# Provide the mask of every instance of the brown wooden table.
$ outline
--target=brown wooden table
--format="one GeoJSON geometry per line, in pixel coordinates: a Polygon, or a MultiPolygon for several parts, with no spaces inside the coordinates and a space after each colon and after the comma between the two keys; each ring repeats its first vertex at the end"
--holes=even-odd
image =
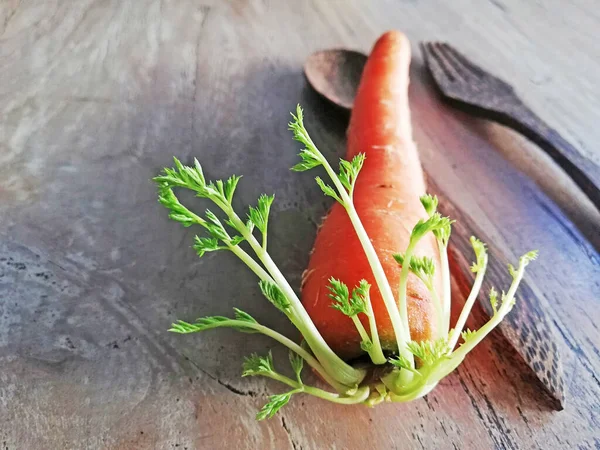
{"type": "Polygon", "coordinates": [[[600,448],[600,256],[591,244],[600,241],[600,215],[539,150],[507,130],[448,110],[435,96],[415,46],[419,40],[445,39],[514,84],[531,106],[592,159],[600,160],[600,99],[597,88],[600,54],[596,39],[600,16],[592,0],[535,2],[507,1],[207,1],[22,1],[0,0],[0,449],[24,449],[379,448],[383,449],[600,448]],[[305,107],[309,129],[329,157],[343,154],[346,117],[320,100],[306,85],[300,68],[306,56],[316,49],[341,46],[367,51],[376,37],[390,27],[404,30],[415,44],[411,92],[415,136],[428,171],[461,208],[501,246],[514,255],[538,247],[542,254],[526,275],[538,294],[547,301],[564,360],[567,389],[566,410],[553,413],[541,397],[534,378],[499,334],[494,334],[424,400],[404,405],[386,404],[375,409],[335,406],[309,397],[296,399],[272,420],[256,423],[254,413],[279,386],[261,379],[240,379],[242,357],[273,347],[276,359],[286,355],[268,339],[223,330],[190,337],[165,332],[173,319],[228,313],[236,305],[285,333],[296,336],[258,292],[254,277],[229,255],[210,255],[199,261],[190,247],[193,232],[168,221],[149,179],[175,155],[187,160],[198,155],[211,177],[244,174],[238,203],[249,204],[262,192],[277,192],[270,242],[276,260],[297,287],[319,219],[329,205],[309,176],[289,173],[297,148],[286,129],[288,114],[299,101],[305,107]]]}

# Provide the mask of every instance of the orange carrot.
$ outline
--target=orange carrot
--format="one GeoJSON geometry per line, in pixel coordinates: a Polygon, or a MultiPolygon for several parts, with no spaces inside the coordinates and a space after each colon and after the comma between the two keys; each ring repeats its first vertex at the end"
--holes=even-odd
{"type": "MultiPolygon", "coordinates": [[[[392,255],[406,249],[412,228],[418,220],[428,218],[419,199],[425,192],[425,184],[417,150],[412,138],[408,98],[408,76],[410,60],[410,42],[401,32],[391,31],[383,35],[375,45],[365,67],[355,101],[348,132],[347,160],[362,152],[367,157],[354,188],[354,203],[358,214],[373,244],[391,287],[398,286],[401,268],[392,255]]],[[[349,317],[332,308],[327,287],[332,276],[340,280],[350,287],[357,285],[364,278],[372,285],[371,300],[383,349],[392,350],[397,346],[390,319],[361,244],[343,206],[336,202],[320,228],[302,285],[302,302],[317,328],[334,351],[345,358],[359,356],[361,338],[349,317]]],[[[407,302],[409,325],[412,339],[418,341],[431,339],[435,323],[434,310],[429,291],[417,277],[411,274],[408,279],[407,302]]],[[[439,257],[434,237],[430,234],[421,240],[416,249],[416,254],[433,258],[439,268],[439,257]]],[[[436,274],[436,286],[440,292],[441,278],[436,274]]],[[[368,328],[368,322],[364,314],[360,321],[368,328]]]]}
{"type": "Polygon", "coordinates": [[[447,261],[447,248],[452,221],[436,212],[438,199],[425,194],[425,185],[417,151],[412,141],[407,90],[410,47],[405,35],[389,31],[378,40],[364,70],[348,132],[348,160],[341,160],[338,174],[315,145],[303,123],[303,112],[299,104],[289,126],[295,139],[305,147],[299,152],[300,160],[291,170],[304,171],[321,166],[327,174],[327,181],[317,177],[316,181],[324,193],[337,201],[320,229],[303,283],[302,301],[271,257],[267,240],[270,208],[275,196],[262,194],[245,216],[240,217],[234,208],[233,197],[240,177],[232,176],[225,180],[208,181],[198,160],[188,167],[175,158],[175,167],[164,169],[162,174],[154,178],[158,188],[159,202],[169,210],[169,217],[185,226],[204,229],[204,236],[195,236],[194,248],[200,258],[208,252],[229,251],[239,258],[257,276],[263,296],[294,325],[303,337],[305,345],[299,345],[284,335],[260,323],[247,312],[234,308],[233,317],[217,316],[202,317],[191,323],[179,320],[169,330],[176,333],[195,333],[223,327],[266,335],[289,349],[289,362],[296,377],[292,378],[277,371],[271,352],[263,356],[253,353],[243,361],[243,376],[263,376],[279,381],[288,387],[288,392],[271,396],[256,416],[259,420],[271,417],[296,394],[308,394],[338,404],[366,404],[372,407],[384,401],[408,402],[426,395],[448,374],[503,320],[515,303],[515,293],[527,265],[538,256],[535,250],[520,256],[518,267],[508,266],[513,282],[505,293],[490,292],[490,304],[495,314],[478,330],[463,330],[468,316],[481,288],[488,261],[485,244],[472,236],[471,241],[476,258],[471,270],[476,274],[472,290],[454,327],[450,329],[450,277],[447,261]],[[174,189],[186,189],[214,203],[226,220],[207,210],[203,218],[179,202],[174,189]],[[300,375],[305,364],[311,367],[335,392],[306,384],[300,375]],[[392,369],[373,372],[371,377],[362,362],[348,361],[366,351],[374,365],[392,369]]]}

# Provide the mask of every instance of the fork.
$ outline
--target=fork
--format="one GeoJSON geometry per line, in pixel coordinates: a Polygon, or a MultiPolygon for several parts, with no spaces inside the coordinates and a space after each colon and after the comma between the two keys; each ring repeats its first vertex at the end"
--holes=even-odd
{"type": "Polygon", "coordinates": [[[516,130],[541,147],[571,178],[590,199],[596,208],[600,210],[600,168],[592,161],[586,158],[573,146],[525,105],[515,92],[512,86],[487,72],[446,43],[434,42],[421,43],[427,66],[444,99],[454,106],[467,112],[489,119],[516,130]]]}

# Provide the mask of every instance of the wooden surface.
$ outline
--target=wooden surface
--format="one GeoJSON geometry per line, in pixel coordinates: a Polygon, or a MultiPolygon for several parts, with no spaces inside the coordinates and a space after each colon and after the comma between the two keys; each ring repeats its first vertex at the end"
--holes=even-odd
{"type": "Polygon", "coordinates": [[[516,131],[546,152],[588,198],[596,208],[600,210],[600,167],[590,160],[537,115],[520,99],[510,84],[498,78],[477,65],[453,47],[445,43],[430,43],[422,45],[426,64],[441,94],[447,102],[456,108],[478,117],[503,125],[516,131]]]}
{"type": "MultiPolygon", "coordinates": [[[[243,356],[272,347],[267,339],[224,331],[184,337],[165,333],[172,319],[227,313],[236,305],[291,336],[293,331],[260,296],[253,276],[229,255],[214,254],[199,261],[190,247],[193,232],[168,221],[148,180],[176,154],[185,160],[198,155],[212,177],[244,174],[239,204],[253,202],[261,191],[277,193],[271,240],[274,258],[297,287],[319,219],[328,206],[309,174],[289,174],[297,148],[286,129],[288,114],[298,101],[305,106],[308,125],[320,147],[332,158],[343,153],[346,117],[321,102],[306,86],[301,71],[305,56],[319,48],[346,46],[366,52],[379,33],[393,27],[402,29],[414,40],[445,39],[513,83],[528,104],[597,163],[600,159],[600,99],[595,88],[600,59],[596,36],[600,16],[592,1],[549,2],[489,1],[376,1],[236,2],[149,1],[0,1],[0,416],[1,449],[158,449],[233,448],[317,449],[326,448],[598,448],[600,444],[600,328],[600,257],[577,229],[593,230],[600,216],[546,156],[513,133],[449,110],[437,98],[416,52],[412,72],[411,103],[415,135],[426,168],[451,197],[498,246],[515,255],[534,247],[542,252],[527,274],[535,293],[546,300],[564,359],[567,402],[564,412],[552,412],[542,400],[529,372],[497,333],[493,335],[427,398],[407,405],[386,404],[374,409],[335,406],[312,398],[297,399],[272,420],[257,424],[252,417],[268,395],[281,389],[276,383],[238,377],[243,356]]],[[[282,362],[285,354],[275,347],[275,357],[282,362]]],[[[472,326],[483,318],[477,311],[472,326]]]]}

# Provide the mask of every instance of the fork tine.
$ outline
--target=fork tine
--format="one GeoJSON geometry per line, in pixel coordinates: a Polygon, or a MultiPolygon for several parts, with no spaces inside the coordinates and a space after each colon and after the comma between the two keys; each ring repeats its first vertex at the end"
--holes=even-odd
{"type": "Polygon", "coordinates": [[[447,44],[440,42],[435,42],[433,46],[439,58],[455,75],[458,80],[468,81],[473,78],[469,70],[464,67],[461,62],[456,60],[450,52],[448,52],[446,48],[447,44]]]}
{"type": "Polygon", "coordinates": [[[437,59],[437,60],[443,68],[446,73],[454,80],[461,80],[465,78],[463,72],[456,65],[445,53],[441,42],[432,42],[430,46],[432,52],[432,56],[437,59]]]}
{"type": "Polygon", "coordinates": [[[453,82],[457,79],[458,75],[446,61],[439,56],[439,50],[437,50],[434,42],[425,42],[422,46],[423,52],[425,56],[426,62],[432,74],[438,85],[443,86],[453,82]]]}
{"type": "Polygon", "coordinates": [[[425,62],[430,71],[436,80],[438,79],[438,74],[443,74],[443,70],[439,64],[435,60],[431,55],[429,47],[430,43],[426,42],[421,42],[420,45],[421,51],[424,56],[425,62]]]}
{"type": "Polygon", "coordinates": [[[421,49],[425,58],[425,63],[428,68],[430,73],[434,79],[437,85],[441,88],[445,85],[447,85],[450,81],[439,62],[432,56],[430,47],[430,43],[426,42],[421,42],[421,49]]]}
{"type": "Polygon", "coordinates": [[[454,60],[455,64],[463,67],[469,72],[471,76],[475,76],[477,78],[483,78],[487,73],[482,68],[478,66],[457,50],[453,47],[446,43],[442,43],[441,47],[446,55],[453,60],[454,60]]]}

